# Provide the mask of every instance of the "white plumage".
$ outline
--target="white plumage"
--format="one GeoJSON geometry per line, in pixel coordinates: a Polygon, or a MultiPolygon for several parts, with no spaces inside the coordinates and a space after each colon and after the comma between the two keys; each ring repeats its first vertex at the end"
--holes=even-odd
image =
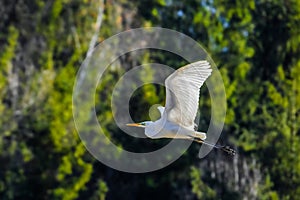
{"type": "Polygon", "coordinates": [[[198,138],[202,140],[206,139],[206,134],[202,132],[198,132],[194,130],[195,125],[194,121],[197,113],[198,107],[200,87],[203,85],[204,81],[208,78],[212,71],[210,64],[206,61],[199,61],[185,66],[177,70],[173,73],[165,80],[166,92],[166,103],[165,107],[158,107],[161,114],[161,118],[155,122],[149,121],[133,124],[126,124],[132,126],[145,127],[145,135],[153,139],[162,138],[174,138],[187,139],[198,138]]]}
{"type": "Polygon", "coordinates": [[[208,77],[209,77],[212,71],[210,65],[206,60],[195,62],[180,68],[173,73],[165,80],[166,92],[166,103],[165,107],[159,106],[158,109],[161,115],[160,119],[154,122],[150,121],[141,122],[139,123],[127,124],[128,126],[145,127],[145,135],[148,137],[153,139],[166,138],[187,139],[194,140],[199,143],[211,146],[224,151],[231,155],[235,155],[235,150],[227,146],[221,146],[208,143],[204,141],[206,138],[206,133],[197,131],[194,129],[195,125],[194,121],[197,113],[198,107],[200,88],[208,77]]]}

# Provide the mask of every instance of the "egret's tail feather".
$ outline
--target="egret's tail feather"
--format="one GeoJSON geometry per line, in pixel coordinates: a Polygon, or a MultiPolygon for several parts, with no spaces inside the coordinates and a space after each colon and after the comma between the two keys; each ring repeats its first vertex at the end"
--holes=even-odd
{"type": "Polygon", "coordinates": [[[202,132],[195,132],[195,135],[192,137],[194,137],[201,140],[205,140],[206,138],[206,133],[202,132]]]}

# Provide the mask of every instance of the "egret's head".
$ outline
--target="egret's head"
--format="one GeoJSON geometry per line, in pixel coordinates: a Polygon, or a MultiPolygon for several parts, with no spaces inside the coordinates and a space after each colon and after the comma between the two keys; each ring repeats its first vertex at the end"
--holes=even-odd
{"type": "Polygon", "coordinates": [[[146,121],[138,123],[133,123],[125,124],[128,126],[140,127],[144,128],[149,125],[153,123],[152,121],[146,121]]]}

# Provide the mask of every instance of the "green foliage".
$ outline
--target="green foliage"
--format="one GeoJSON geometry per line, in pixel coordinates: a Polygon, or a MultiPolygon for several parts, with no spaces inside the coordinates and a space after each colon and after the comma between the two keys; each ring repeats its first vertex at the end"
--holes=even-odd
{"type": "Polygon", "coordinates": [[[199,199],[215,199],[216,197],[216,192],[211,188],[204,183],[201,179],[201,175],[200,170],[193,166],[192,165],[190,175],[191,179],[192,191],[197,197],[199,199]]]}
{"type": "Polygon", "coordinates": [[[6,44],[0,56],[1,57],[0,64],[2,73],[0,74],[8,75],[8,74],[11,69],[11,63],[10,63],[15,55],[14,53],[16,48],[19,35],[19,33],[17,29],[13,26],[11,26],[8,28],[8,32],[7,45],[6,44]]]}
{"type": "MultiPolygon", "coordinates": [[[[7,85],[12,73],[12,59],[13,59],[15,55],[14,53],[16,49],[19,35],[18,31],[15,27],[11,26],[8,29],[8,33],[7,44],[2,48],[0,49],[3,49],[0,55],[0,99],[4,99],[8,93],[6,86],[7,85]]],[[[1,117],[0,123],[0,131],[5,134],[3,135],[9,136],[11,131],[15,126],[13,122],[9,122],[9,116],[11,116],[11,110],[7,110],[5,105],[1,100],[0,105],[0,113],[1,111],[3,117],[1,117]],[[6,126],[6,128],[2,129],[1,127],[3,127],[6,126]]],[[[2,144],[3,139],[1,136],[0,140],[2,144]]]]}
{"type": "Polygon", "coordinates": [[[270,176],[268,175],[267,174],[264,185],[262,185],[259,187],[258,194],[258,198],[262,200],[279,200],[278,194],[274,191],[272,191],[273,184],[271,180],[270,181],[270,176]]]}
{"type": "Polygon", "coordinates": [[[91,198],[94,199],[105,200],[106,194],[108,192],[108,188],[106,183],[102,180],[99,180],[98,183],[98,188],[99,189],[95,190],[94,196],[91,198]]]}
{"type": "MultiPolygon", "coordinates": [[[[0,199],[34,198],[41,199],[47,198],[56,199],[78,199],[88,183],[99,187],[94,194],[90,193],[91,197],[104,199],[107,189],[101,178],[91,179],[93,171],[93,163],[86,158],[87,154],[84,145],[80,143],[73,123],[72,110],[72,91],[76,72],[89,44],[89,40],[94,31],[92,27],[97,11],[98,2],[85,2],[56,1],[46,3],[42,1],[26,2],[17,2],[14,7],[20,12],[16,20],[12,18],[5,22],[1,29],[7,37],[5,46],[1,47],[0,62],[1,66],[0,77],[0,110],[2,116],[0,122],[0,146],[1,150],[0,159],[7,164],[1,166],[0,181],[0,199]],[[28,16],[32,17],[32,24],[28,24],[28,16]]],[[[5,11],[8,16],[11,16],[13,2],[2,5],[8,7],[5,11]]]]}
{"type": "MultiPolygon", "coordinates": [[[[236,165],[238,173],[236,177],[229,179],[224,178],[232,171],[230,163],[238,161],[221,157],[216,154],[205,159],[209,164],[205,170],[191,167],[202,163],[195,158],[199,147],[193,144],[185,155],[172,165],[159,172],[139,176],[120,173],[102,165],[88,154],[76,132],[72,115],[72,93],[75,76],[89,46],[89,42],[95,31],[95,22],[98,12],[99,1],[47,1],[35,0],[33,1],[4,1],[0,3],[3,18],[0,23],[0,153],[0,199],[102,199],[115,197],[153,199],[161,197],[172,199],[182,199],[195,196],[199,199],[227,199],[234,192],[236,197],[263,199],[296,199],[300,194],[300,159],[298,155],[300,150],[300,57],[300,1],[263,0],[237,1],[204,0],[198,1],[183,0],[125,1],[106,1],[102,27],[100,31],[99,42],[125,29],[142,26],[161,26],[185,33],[206,47],[221,73],[226,90],[227,104],[226,120],[221,143],[231,142],[239,151],[238,160],[255,160],[259,168],[257,177],[243,171],[254,166],[236,165]],[[219,174],[218,178],[209,179],[207,174],[219,174]],[[253,193],[243,190],[246,183],[253,193]]],[[[137,63],[158,62],[177,68],[186,63],[182,59],[164,52],[159,51],[154,53],[146,53],[134,63],[129,55],[122,56],[122,61],[106,72],[105,77],[97,88],[95,100],[98,119],[105,126],[104,133],[120,146],[144,149],[148,144],[146,140],[129,140],[115,125],[111,109],[111,94],[115,84],[123,73],[137,63]]],[[[154,104],[163,104],[165,92],[163,87],[149,84],[137,90],[131,100],[131,113],[134,120],[138,121],[156,118],[160,114],[152,108],[149,117],[148,110],[154,104]]],[[[210,100],[202,97],[200,102],[201,106],[201,125],[206,126],[209,122],[209,112],[210,100]]],[[[140,75],[142,81],[151,82],[155,73],[149,66],[140,75]]],[[[88,112],[83,111],[79,114],[86,121],[90,120],[88,112]]],[[[92,126],[87,128],[86,133],[97,129],[92,126]]],[[[94,105],[82,105],[87,111],[94,105]]]]}

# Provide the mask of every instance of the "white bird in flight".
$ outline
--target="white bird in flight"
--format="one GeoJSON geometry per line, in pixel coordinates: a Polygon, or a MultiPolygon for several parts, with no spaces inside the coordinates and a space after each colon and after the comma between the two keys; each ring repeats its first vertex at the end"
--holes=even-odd
{"type": "Polygon", "coordinates": [[[192,63],[180,68],[173,73],[165,80],[166,92],[166,102],[165,107],[159,106],[158,109],[162,117],[156,121],[143,121],[145,122],[127,124],[127,126],[132,126],[145,128],[145,135],[152,139],[166,138],[187,139],[193,140],[199,143],[211,146],[215,148],[220,149],[232,155],[235,155],[235,151],[231,148],[227,146],[223,146],[215,145],[205,142],[206,137],[206,133],[196,131],[195,128],[197,127],[193,120],[195,120],[198,108],[199,96],[200,88],[208,77],[209,77],[212,71],[209,63],[205,60],[192,63]]]}

